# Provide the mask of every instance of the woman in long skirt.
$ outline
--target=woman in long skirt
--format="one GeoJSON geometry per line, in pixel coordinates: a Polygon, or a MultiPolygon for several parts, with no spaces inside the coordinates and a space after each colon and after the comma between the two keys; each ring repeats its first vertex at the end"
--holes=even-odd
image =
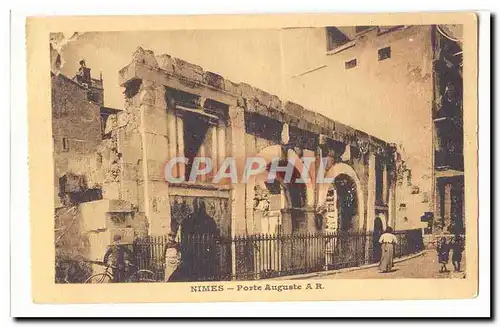
{"type": "Polygon", "coordinates": [[[386,231],[380,236],[379,242],[381,245],[382,254],[381,252],[381,260],[379,265],[379,269],[383,272],[388,272],[392,271],[393,265],[395,245],[397,242],[397,237],[393,234],[393,230],[391,227],[387,227],[386,231]]]}

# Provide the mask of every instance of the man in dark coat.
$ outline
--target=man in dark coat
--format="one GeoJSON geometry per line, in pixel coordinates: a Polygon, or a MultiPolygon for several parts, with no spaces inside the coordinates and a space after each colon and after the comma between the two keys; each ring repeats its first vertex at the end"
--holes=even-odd
{"type": "Polygon", "coordinates": [[[449,272],[447,266],[449,259],[450,246],[447,242],[445,237],[442,237],[439,243],[438,244],[437,250],[438,254],[438,261],[441,265],[440,270],[440,272],[449,272]]]}
{"type": "Polygon", "coordinates": [[[120,244],[121,240],[121,235],[115,235],[113,239],[115,243],[109,247],[103,259],[104,263],[112,266],[113,276],[113,282],[123,282],[131,265],[133,265],[133,254],[124,244],[120,244]]]}

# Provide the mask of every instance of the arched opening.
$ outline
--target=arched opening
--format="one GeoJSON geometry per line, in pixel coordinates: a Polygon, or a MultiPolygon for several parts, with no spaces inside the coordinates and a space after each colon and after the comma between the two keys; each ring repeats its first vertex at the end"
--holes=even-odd
{"type": "Polygon", "coordinates": [[[378,215],[375,219],[374,223],[373,238],[373,257],[374,261],[380,261],[381,257],[381,247],[379,242],[378,241],[381,235],[383,234],[384,230],[384,225],[383,220],[378,215]]]}
{"type": "MultiPolygon", "coordinates": [[[[285,180],[284,172],[277,172],[275,180],[268,180],[270,165],[268,165],[265,171],[256,177],[253,189],[253,219],[254,225],[252,229],[254,233],[273,234],[278,233],[287,234],[307,231],[307,217],[303,211],[307,203],[307,192],[304,184],[296,183],[297,178],[300,176],[296,168],[294,168],[291,180],[288,184],[285,180]]],[[[287,162],[280,162],[280,165],[285,166],[287,162]]]]}
{"type": "Polygon", "coordinates": [[[264,149],[255,156],[260,157],[265,159],[267,163],[266,169],[261,173],[250,177],[247,184],[247,230],[248,234],[273,233],[289,234],[308,231],[309,224],[308,219],[315,220],[307,215],[305,209],[314,201],[313,188],[311,184],[311,178],[303,178],[310,181],[307,183],[298,183],[297,180],[301,175],[303,162],[293,150],[288,150],[286,154],[286,160],[281,146],[275,145],[264,149]],[[288,165],[293,165],[293,169],[291,178],[289,182],[285,181],[285,172],[277,172],[275,180],[269,180],[269,172],[272,161],[281,158],[278,164],[279,167],[285,167],[288,165]]]}
{"type": "Polygon", "coordinates": [[[213,202],[208,202],[206,198],[188,198],[184,199],[178,198],[172,205],[172,215],[171,226],[172,232],[169,236],[176,239],[180,246],[180,261],[179,273],[184,280],[192,281],[215,280],[225,279],[228,276],[227,269],[231,266],[226,264],[230,259],[230,244],[220,243],[223,233],[214,218],[214,206],[213,202]]]}
{"type": "Polygon", "coordinates": [[[320,184],[318,204],[326,209],[323,215],[325,232],[332,233],[326,245],[325,252],[326,261],[325,265],[333,269],[356,266],[363,262],[365,257],[365,251],[366,237],[363,231],[364,219],[364,209],[363,194],[360,182],[352,168],[346,164],[341,163],[335,165],[327,172],[326,177],[334,180],[331,184],[320,184]]]}
{"type": "Polygon", "coordinates": [[[344,163],[339,163],[332,166],[326,173],[325,178],[333,179],[334,183],[330,184],[323,183],[318,185],[318,207],[326,206],[326,217],[328,221],[328,215],[333,224],[327,222],[326,220],[323,225],[326,231],[332,232],[337,230],[341,223],[343,231],[355,232],[362,231],[364,227],[364,221],[365,213],[363,192],[360,181],[352,167],[344,163]],[[342,217],[343,222],[339,222],[339,217],[342,217]]]}
{"type": "Polygon", "coordinates": [[[359,221],[358,205],[357,192],[354,180],[345,174],[340,174],[335,179],[333,183],[336,191],[337,196],[338,224],[338,230],[343,233],[354,232],[358,230],[359,221]]]}
{"type": "MultiPolygon", "coordinates": [[[[291,270],[305,266],[306,250],[304,239],[297,237],[289,237],[288,235],[308,232],[315,219],[314,215],[308,215],[307,207],[314,200],[313,189],[310,182],[305,184],[298,182],[303,164],[301,160],[293,150],[283,151],[281,146],[276,145],[265,148],[256,156],[266,159],[267,166],[262,173],[250,177],[247,186],[247,233],[252,234],[267,234],[263,237],[269,241],[262,246],[243,247],[237,251],[248,258],[253,258],[254,267],[248,268],[259,273],[273,273],[272,270],[291,270]],[[273,161],[279,159],[278,167],[294,166],[290,171],[292,176],[288,182],[285,177],[286,173],[278,171],[274,179],[270,180],[269,170],[273,161]]],[[[303,179],[311,181],[311,178],[304,177],[303,179]]]]}

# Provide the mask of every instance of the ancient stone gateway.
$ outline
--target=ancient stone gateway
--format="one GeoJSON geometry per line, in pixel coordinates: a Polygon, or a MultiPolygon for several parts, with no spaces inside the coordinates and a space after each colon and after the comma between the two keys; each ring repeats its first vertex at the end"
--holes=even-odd
{"type": "MultiPolygon", "coordinates": [[[[102,200],[86,202],[82,220],[105,221],[111,212],[101,201],[120,201],[120,206],[127,209],[127,227],[133,237],[145,233],[152,236],[169,235],[171,239],[180,238],[186,233],[209,233],[228,238],[243,235],[266,234],[320,233],[338,228],[358,232],[373,231],[377,215],[385,217],[384,226],[394,223],[397,156],[395,146],[355,129],[244,83],[236,84],[215,73],[205,71],[200,67],[167,55],[154,56],[153,52],[140,48],[134,53],[131,63],[118,73],[126,100],[125,108],[117,113],[110,114],[105,123],[105,136],[97,152],[102,159],[98,165],[104,177],[95,184],[102,190],[102,200]],[[248,181],[238,178],[237,183],[214,182],[212,178],[228,157],[234,158],[238,177],[243,173],[247,158],[262,157],[266,162],[265,168],[260,174],[249,176],[248,181]],[[186,162],[176,162],[171,168],[176,178],[187,180],[191,175],[196,158],[207,157],[211,159],[212,169],[208,175],[196,176],[195,182],[167,182],[164,174],[167,161],[177,157],[186,157],[186,162]],[[292,182],[286,183],[280,174],[270,181],[267,174],[274,160],[278,165],[291,163],[292,182]],[[94,212],[102,212],[102,216],[96,217],[94,212]],[[92,217],[86,217],[86,212],[92,213],[92,217]],[[96,211],[98,205],[104,210],[96,211]]],[[[105,226],[95,233],[96,243],[109,244],[109,233],[99,237],[105,226]]],[[[93,172],[94,179],[101,174],[93,172]]]]}

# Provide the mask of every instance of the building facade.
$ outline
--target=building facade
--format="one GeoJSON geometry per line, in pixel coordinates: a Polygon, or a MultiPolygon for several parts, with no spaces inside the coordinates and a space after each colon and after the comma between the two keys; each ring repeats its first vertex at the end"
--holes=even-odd
{"type": "Polygon", "coordinates": [[[434,145],[435,191],[435,206],[433,231],[437,233],[465,234],[464,167],[464,152],[463,109],[462,47],[460,41],[452,36],[451,31],[436,26],[435,48],[439,50],[435,54],[434,67],[435,89],[435,99],[433,109],[434,145]]]}
{"type": "Polygon", "coordinates": [[[460,42],[447,34],[460,36],[460,26],[399,26],[363,26],[314,28],[285,30],[283,37],[286,85],[284,94],[292,100],[315,109],[329,118],[341,121],[396,144],[404,162],[400,171],[396,191],[396,206],[395,225],[399,228],[425,228],[426,233],[452,232],[451,225],[463,226],[463,135],[461,111],[462,90],[460,42]],[[302,51],[292,51],[299,46],[302,51]]]}

